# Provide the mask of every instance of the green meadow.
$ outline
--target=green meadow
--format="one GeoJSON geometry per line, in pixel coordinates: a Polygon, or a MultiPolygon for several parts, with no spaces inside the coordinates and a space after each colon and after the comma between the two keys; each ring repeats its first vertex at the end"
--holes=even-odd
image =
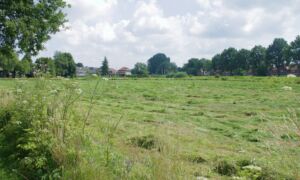
{"type": "MultiPolygon", "coordinates": [[[[88,141],[79,144],[77,166],[66,166],[62,172],[62,179],[226,179],[300,179],[300,80],[296,78],[272,77],[196,77],[194,78],[173,79],[163,78],[121,78],[105,80],[94,78],[62,80],[57,79],[45,80],[46,84],[60,86],[62,82],[76,83],[82,92],[76,103],[75,109],[79,117],[83,117],[90,111],[86,124],[85,136],[88,141]]],[[[20,82],[26,86],[32,86],[39,80],[31,79],[21,79],[17,80],[3,79],[0,83],[0,89],[3,105],[5,92],[14,91],[15,87],[20,82]]],[[[0,176],[13,179],[19,176],[3,166],[0,176]]]]}

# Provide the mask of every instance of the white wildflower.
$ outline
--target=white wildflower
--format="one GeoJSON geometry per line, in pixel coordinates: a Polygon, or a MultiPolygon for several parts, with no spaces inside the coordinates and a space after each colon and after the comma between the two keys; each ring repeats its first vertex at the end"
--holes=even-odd
{"type": "Polygon", "coordinates": [[[196,177],[197,180],[208,180],[208,178],[200,176],[196,177]]]}
{"type": "Polygon", "coordinates": [[[286,86],[282,87],[283,90],[288,91],[292,91],[293,90],[292,87],[286,86]]]}
{"type": "Polygon", "coordinates": [[[103,77],[102,79],[106,81],[108,81],[110,79],[103,77]]]}
{"type": "Polygon", "coordinates": [[[82,90],[79,88],[75,90],[76,93],[80,95],[81,93],[82,95],[82,90]]]}
{"type": "Polygon", "coordinates": [[[288,74],[287,77],[290,78],[296,78],[297,76],[293,74],[288,74]]]}

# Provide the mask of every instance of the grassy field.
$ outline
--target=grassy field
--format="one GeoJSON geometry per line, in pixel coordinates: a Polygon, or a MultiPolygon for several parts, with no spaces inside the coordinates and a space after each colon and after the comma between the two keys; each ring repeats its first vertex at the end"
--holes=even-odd
{"type": "MultiPolygon", "coordinates": [[[[115,179],[122,175],[126,179],[199,179],[205,177],[211,179],[230,179],[234,176],[255,179],[255,173],[248,172],[247,168],[250,164],[268,179],[281,179],[285,178],[300,179],[300,136],[299,132],[300,102],[300,78],[284,78],[268,77],[264,78],[246,77],[201,77],[188,79],[129,79],[101,80],[93,101],[93,106],[91,116],[88,121],[87,134],[92,141],[81,149],[82,158],[78,167],[80,174],[72,178],[72,170],[66,171],[64,176],[68,179],[115,179]],[[237,169],[229,173],[225,171],[232,168],[237,169]],[[110,166],[102,165],[110,161],[110,166]],[[284,89],[284,85],[292,88],[284,89]]],[[[78,83],[83,92],[78,103],[78,111],[85,115],[89,107],[89,100],[93,88],[98,80],[94,79],[75,79],[70,81],[78,83]]],[[[0,80],[0,89],[9,90],[14,88],[16,81],[21,81],[30,84],[36,80],[0,80]]],[[[55,83],[59,84],[61,80],[52,80],[48,83],[55,83]]],[[[6,177],[4,172],[0,171],[0,176],[6,177]]]]}

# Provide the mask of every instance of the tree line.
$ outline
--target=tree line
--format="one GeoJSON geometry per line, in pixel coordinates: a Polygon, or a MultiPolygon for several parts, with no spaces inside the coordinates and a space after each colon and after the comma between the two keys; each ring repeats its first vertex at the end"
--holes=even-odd
{"type": "Polygon", "coordinates": [[[203,59],[193,58],[189,59],[188,62],[181,67],[177,67],[175,63],[170,62],[170,58],[161,53],[155,55],[148,60],[147,64],[143,63],[137,63],[132,71],[133,74],[140,75],[145,75],[149,74],[154,75],[164,75],[176,72],[184,72],[190,75],[246,75],[264,76],[271,75],[283,75],[289,73],[291,66],[295,66],[299,74],[300,72],[300,36],[297,36],[295,40],[289,43],[283,38],[275,38],[272,43],[267,48],[260,45],[254,46],[251,50],[243,49],[238,50],[232,47],[228,48],[217,54],[210,59],[202,58],[203,59]]]}
{"type": "Polygon", "coordinates": [[[30,77],[36,76],[40,74],[52,76],[75,77],[76,75],[76,65],[72,55],[66,52],[56,52],[53,58],[47,57],[43,57],[39,58],[33,63],[31,59],[26,57],[19,61],[17,54],[13,52],[8,57],[6,53],[5,57],[0,50],[0,67],[3,69],[0,69],[0,77],[21,77],[25,76],[30,77]]]}

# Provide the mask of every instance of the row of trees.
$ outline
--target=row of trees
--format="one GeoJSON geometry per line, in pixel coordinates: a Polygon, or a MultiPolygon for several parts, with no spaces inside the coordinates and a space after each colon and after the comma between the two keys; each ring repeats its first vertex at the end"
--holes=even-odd
{"type": "Polygon", "coordinates": [[[295,40],[288,44],[288,42],[282,38],[278,38],[274,39],[273,43],[266,48],[262,46],[258,45],[254,47],[250,50],[244,49],[238,50],[234,48],[230,48],[226,49],[220,54],[215,55],[212,59],[212,68],[215,73],[234,75],[241,75],[245,74],[258,75],[271,75],[275,74],[279,75],[288,73],[289,65],[296,65],[299,69],[300,61],[300,36],[297,36],[295,40]]]}
{"type": "Polygon", "coordinates": [[[31,59],[26,57],[19,61],[17,54],[12,51],[8,57],[8,53],[4,54],[0,52],[0,67],[2,68],[0,74],[3,77],[7,77],[11,76],[16,77],[26,76],[31,77],[35,75],[40,73],[47,74],[53,76],[74,77],[76,73],[76,65],[72,56],[70,53],[62,52],[56,52],[53,58],[43,57],[39,58],[33,63],[31,59]]]}
{"type": "Polygon", "coordinates": [[[238,50],[232,47],[226,49],[221,53],[214,56],[212,60],[201,58],[203,59],[192,58],[181,68],[177,68],[176,64],[170,62],[170,58],[161,53],[157,54],[148,60],[148,64],[137,63],[131,73],[138,75],[157,74],[162,75],[172,73],[178,71],[183,71],[190,75],[204,75],[211,74],[234,75],[252,75],[263,76],[276,74],[277,75],[287,74],[292,64],[300,73],[300,36],[297,36],[296,39],[289,44],[284,38],[277,38],[266,48],[260,45],[257,45],[250,50],[244,49],[238,50]]]}

